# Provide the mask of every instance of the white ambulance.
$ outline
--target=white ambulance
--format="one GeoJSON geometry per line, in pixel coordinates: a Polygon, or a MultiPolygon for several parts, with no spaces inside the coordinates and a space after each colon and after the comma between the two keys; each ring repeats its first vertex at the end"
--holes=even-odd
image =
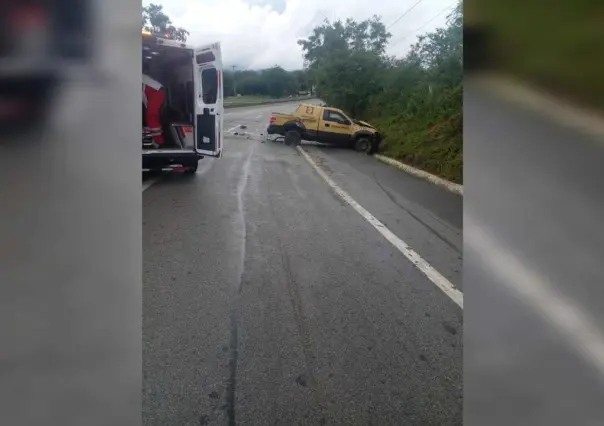
{"type": "Polygon", "coordinates": [[[149,69],[152,77],[160,82],[166,90],[166,101],[161,114],[162,128],[165,141],[161,148],[154,148],[148,132],[146,132],[144,106],[143,107],[143,132],[142,155],[143,171],[180,171],[190,174],[197,172],[198,161],[204,157],[220,158],[223,150],[223,74],[220,42],[196,47],[152,33],[143,32],[142,45],[143,69],[149,69]]]}

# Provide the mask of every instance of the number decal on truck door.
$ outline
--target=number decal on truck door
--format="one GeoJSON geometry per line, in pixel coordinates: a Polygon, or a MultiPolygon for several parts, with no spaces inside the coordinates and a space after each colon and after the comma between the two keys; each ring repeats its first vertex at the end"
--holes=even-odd
{"type": "Polygon", "coordinates": [[[195,101],[196,123],[195,146],[198,153],[207,156],[220,157],[223,149],[222,139],[223,135],[223,89],[221,47],[218,42],[195,49],[193,59],[196,72],[194,77],[196,102],[195,101]]]}

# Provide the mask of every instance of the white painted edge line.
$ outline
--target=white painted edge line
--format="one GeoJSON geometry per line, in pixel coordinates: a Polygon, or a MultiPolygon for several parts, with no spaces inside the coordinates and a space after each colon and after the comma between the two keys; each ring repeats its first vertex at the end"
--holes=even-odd
{"type": "Polygon", "coordinates": [[[375,158],[382,162],[395,167],[407,173],[441,187],[457,195],[463,196],[463,185],[457,184],[406,164],[386,156],[379,154],[374,154],[375,158]]]}
{"type": "Polygon", "coordinates": [[[146,191],[147,189],[160,180],[160,177],[155,177],[157,178],[150,179],[143,183],[142,186],[142,192],[146,191]]]}
{"type": "Polygon", "coordinates": [[[585,361],[595,368],[604,377],[604,335],[587,313],[569,299],[556,291],[549,278],[524,263],[511,251],[502,246],[482,227],[466,214],[464,222],[464,241],[471,249],[481,256],[481,263],[504,285],[515,294],[524,303],[534,309],[566,339],[585,361]]]}
{"type": "Polygon", "coordinates": [[[355,210],[397,249],[429,279],[433,283],[461,308],[463,309],[463,293],[454,287],[452,283],[448,280],[435,269],[407,244],[392,232],[382,223],[353,199],[352,197],[343,190],[330,178],[326,174],[315,162],[301,147],[297,146],[298,151],[302,154],[312,167],[327,183],[335,192],[355,210]]]}
{"type": "Polygon", "coordinates": [[[495,75],[491,75],[478,78],[485,88],[501,98],[530,109],[534,112],[553,120],[561,124],[581,131],[604,141],[604,114],[596,110],[574,105],[545,91],[534,88],[529,85],[505,76],[495,75]]]}

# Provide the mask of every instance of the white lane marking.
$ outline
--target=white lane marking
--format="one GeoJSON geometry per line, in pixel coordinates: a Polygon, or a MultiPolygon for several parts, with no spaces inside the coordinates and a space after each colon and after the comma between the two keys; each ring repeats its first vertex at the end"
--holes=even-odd
{"type": "Polygon", "coordinates": [[[570,127],[595,137],[601,141],[604,140],[604,117],[601,112],[585,107],[576,106],[566,100],[557,98],[549,93],[533,88],[526,84],[509,78],[496,75],[491,75],[479,78],[487,90],[494,92],[498,96],[516,104],[528,108],[565,126],[570,127]]]}
{"type": "Polygon", "coordinates": [[[573,344],[573,348],[579,352],[581,356],[604,377],[604,335],[587,313],[571,300],[556,291],[550,283],[549,278],[525,264],[509,250],[503,247],[482,227],[466,214],[464,218],[464,240],[472,250],[481,256],[482,264],[496,276],[497,280],[519,296],[522,301],[534,309],[564,337],[573,344]]]}
{"type": "Polygon", "coordinates": [[[234,126],[226,131],[226,133],[230,133],[234,131],[236,129],[240,127],[240,124],[238,124],[234,126]]]}
{"type": "Polygon", "coordinates": [[[431,281],[463,310],[463,293],[454,287],[452,283],[443,276],[426,261],[406,243],[392,232],[382,223],[358,203],[347,193],[342,189],[330,178],[326,174],[306,152],[299,146],[297,148],[302,154],[313,168],[341,198],[345,201],[381,234],[412,263],[431,281]]]}
{"type": "Polygon", "coordinates": [[[143,192],[156,183],[160,180],[160,177],[156,177],[156,178],[149,179],[145,182],[143,182],[142,187],[142,192],[143,192]]]}
{"type": "Polygon", "coordinates": [[[255,119],[259,119],[263,117],[263,114],[261,114],[257,116],[256,115],[255,119]]]}

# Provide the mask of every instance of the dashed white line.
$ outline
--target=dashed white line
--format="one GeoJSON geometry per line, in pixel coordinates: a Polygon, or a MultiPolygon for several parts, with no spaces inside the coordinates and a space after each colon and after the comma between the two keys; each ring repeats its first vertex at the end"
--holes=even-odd
{"type": "Polygon", "coordinates": [[[410,261],[433,283],[461,308],[463,309],[463,293],[454,287],[452,283],[448,280],[435,269],[416,252],[404,241],[397,236],[375,217],[358,203],[347,193],[336,184],[299,145],[297,148],[313,168],[341,198],[345,201],[383,236],[410,261]]]}
{"type": "Polygon", "coordinates": [[[481,264],[485,265],[489,272],[493,273],[499,282],[515,293],[524,303],[534,309],[568,341],[572,343],[572,348],[604,378],[604,333],[597,326],[595,321],[573,301],[559,293],[551,284],[548,277],[525,264],[512,252],[504,247],[470,216],[466,214],[464,218],[464,240],[472,250],[481,256],[481,264]]]}

